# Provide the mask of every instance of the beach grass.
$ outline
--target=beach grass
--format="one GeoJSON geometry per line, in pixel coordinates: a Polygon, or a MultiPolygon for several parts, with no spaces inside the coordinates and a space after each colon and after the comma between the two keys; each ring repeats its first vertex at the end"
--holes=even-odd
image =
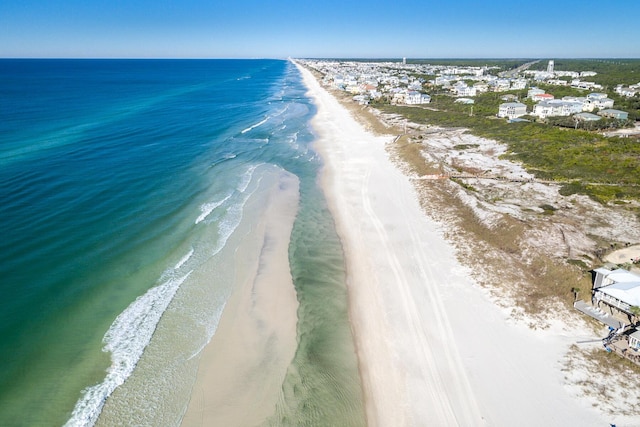
{"type": "Polygon", "coordinates": [[[381,111],[406,117],[409,121],[420,124],[432,124],[437,126],[466,128],[474,135],[502,142],[509,147],[505,157],[523,163],[528,172],[534,174],[537,178],[562,183],[566,194],[584,194],[601,203],[624,199],[640,200],[640,147],[632,138],[606,137],[596,133],[586,131],[562,128],[541,123],[508,123],[493,116],[497,110],[497,104],[490,109],[476,104],[473,116],[469,114],[469,106],[461,106],[452,102],[452,98],[440,96],[436,104],[426,108],[400,106],[384,104],[375,104],[381,111]]]}
{"type": "MultiPolygon", "coordinates": [[[[456,243],[462,263],[469,266],[479,273],[476,277],[488,287],[505,289],[518,305],[530,315],[541,315],[558,300],[567,308],[571,307],[573,302],[572,287],[578,287],[585,290],[589,288],[590,279],[581,268],[564,260],[551,257],[539,251],[532,253],[532,248],[523,243],[525,233],[531,225],[507,215],[502,215],[499,222],[493,226],[489,226],[480,220],[473,211],[456,196],[455,183],[448,185],[449,181],[415,181],[423,206],[432,216],[441,217],[445,211],[446,219],[454,225],[448,234],[448,238],[456,243]]],[[[417,143],[406,146],[395,145],[391,150],[397,154],[396,159],[407,169],[414,173],[437,173],[438,165],[428,165],[425,157],[419,154],[422,146],[417,143]]]]}

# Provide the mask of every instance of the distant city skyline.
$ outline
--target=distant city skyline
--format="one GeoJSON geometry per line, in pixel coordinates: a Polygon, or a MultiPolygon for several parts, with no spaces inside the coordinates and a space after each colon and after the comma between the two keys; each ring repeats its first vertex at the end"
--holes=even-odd
{"type": "Polygon", "coordinates": [[[640,26],[636,23],[640,12],[640,2],[636,0],[620,0],[607,4],[593,0],[538,1],[519,4],[502,0],[487,2],[464,0],[452,4],[420,0],[341,2],[333,0],[306,3],[289,0],[266,2],[251,0],[228,2],[197,0],[142,0],[129,2],[109,0],[67,0],[63,2],[46,0],[0,1],[0,57],[213,58],[284,58],[288,57],[355,58],[640,58],[640,26]]]}

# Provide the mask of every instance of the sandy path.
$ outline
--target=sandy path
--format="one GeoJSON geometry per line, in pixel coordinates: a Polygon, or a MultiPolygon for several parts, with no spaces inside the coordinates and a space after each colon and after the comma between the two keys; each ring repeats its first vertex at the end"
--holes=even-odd
{"type": "Polygon", "coordinates": [[[312,124],[317,134],[316,148],[325,161],[322,180],[345,252],[351,316],[365,395],[367,417],[369,426],[525,426],[608,425],[593,409],[574,397],[563,384],[559,361],[570,344],[583,337],[566,333],[564,329],[536,332],[508,321],[508,314],[493,304],[473,282],[468,271],[460,265],[451,246],[442,237],[436,225],[423,214],[410,181],[389,160],[385,147],[392,137],[376,137],[366,132],[335,99],[323,89],[308,71],[300,70],[319,111],[312,124]]]}

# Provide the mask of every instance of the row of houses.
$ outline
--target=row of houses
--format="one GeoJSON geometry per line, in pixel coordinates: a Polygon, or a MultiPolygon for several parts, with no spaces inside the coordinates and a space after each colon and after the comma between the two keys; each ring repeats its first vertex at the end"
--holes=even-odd
{"type": "Polygon", "coordinates": [[[556,99],[553,95],[545,93],[545,91],[536,87],[532,87],[528,92],[527,97],[532,100],[537,102],[529,113],[525,104],[518,102],[512,102],[504,103],[499,106],[498,117],[513,119],[529,114],[544,119],[550,117],[563,117],[577,115],[576,119],[585,120],[598,120],[602,117],[608,117],[620,120],[626,120],[628,117],[628,113],[620,110],[613,109],[614,104],[614,100],[610,98],[604,93],[595,92],[583,97],[566,96],[561,99],[556,99]],[[590,113],[599,109],[598,115],[584,113],[590,113]]]}
{"type": "MultiPolygon", "coordinates": [[[[457,98],[469,99],[485,92],[498,92],[527,89],[528,79],[519,74],[505,73],[497,75],[491,73],[498,67],[471,67],[437,66],[425,64],[411,64],[391,62],[372,63],[349,61],[306,60],[305,64],[320,71],[325,75],[323,84],[351,93],[358,102],[365,104],[372,100],[384,97],[397,104],[417,105],[430,103],[432,97],[426,93],[428,88],[448,91],[457,98]],[[432,75],[433,79],[427,80],[432,75]]],[[[528,114],[542,118],[575,115],[582,120],[596,120],[603,116],[626,119],[628,113],[618,110],[613,110],[614,101],[601,92],[595,91],[583,97],[565,97],[560,100],[536,87],[531,87],[527,96],[537,103],[529,113],[523,103],[506,103],[499,106],[498,116],[513,119],[528,114]],[[581,113],[591,113],[597,110],[599,115],[581,113]]],[[[592,72],[567,72],[554,70],[551,61],[547,71],[526,72],[537,81],[551,82],[555,81],[570,83],[560,78],[572,78],[570,85],[586,89],[596,90],[599,86],[591,82],[583,82],[581,78],[596,75],[592,72]]],[[[618,88],[625,93],[636,90],[633,86],[628,89],[618,88]]]]}
{"type": "Polygon", "coordinates": [[[633,97],[640,93],[640,82],[636,84],[624,87],[626,86],[622,85],[619,85],[615,87],[614,91],[621,96],[628,97],[633,97]]]}
{"type": "Polygon", "coordinates": [[[527,105],[519,102],[509,102],[500,104],[497,116],[502,118],[515,119],[530,114],[542,118],[553,117],[574,116],[577,120],[588,121],[596,121],[602,118],[611,118],[619,120],[628,120],[628,113],[622,110],[610,109],[606,109],[598,111],[597,115],[583,111],[581,102],[558,100],[551,100],[549,101],[543,101],[535,105],[531,113],[527,112],[527,105]]]}
{"type": "Polygon", "coordinates": [[[463,98],[474,97],[478,94],[491,91],[498,92],[525,89],[528,81],[522,77],[506,78],[490,74],[499,67],[475,67],[437,66],[421,64],[414,64],[383,62],[379,63],[368,63],[352,61],[323,61],[305,60],[307,65],[320,71],[325,75],[324,84],[354,94],[360,102],[385,96],[398,103],[417,104],[429,103],[430,97],[425,93],[425,86],[437,87],[451,92],[454,96],[463,98]],[[423,78],[416,78],[418,74],[426,76],[433,75],[434,79],[427,81],[423,78]]]}
{"type": "Polygon", "coordinates": [[[434,86],[438,86],[450,90],[454,95],[462,97],[475,96],[480,93],[493,92],[503,92],[513,90],[521,90],[527,87],[527,80],[522,78],[501,78],[494,76],[484,76],[480,77],[481,81],[477,81],[471,85],[467,84],[468,79],[461,80],[459,76],[439,76],[434,80],[429,82],[434,86]]]}

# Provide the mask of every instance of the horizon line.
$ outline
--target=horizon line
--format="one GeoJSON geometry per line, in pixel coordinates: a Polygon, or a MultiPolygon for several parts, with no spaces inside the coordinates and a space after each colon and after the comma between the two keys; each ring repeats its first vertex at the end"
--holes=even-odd
{"type": "Polygon", "coordinates": [[[288,60],[292,59],[313,60],[330,60],[347,61],[356,60],[360,61],[373,60],[377,61],[390,60],[462,60],[540,60],[544,59],[599,60],[640,60],[640,57],[628,57],[582,56],[546,56],[542,57],[538,56],[475,56],[471,57],[459,56],[438,56],[428,57],[390,56],[337,56],[333,57],[329,56],[290,56],[285,57],[277,56],[251,56],[243,57],[221,56],[217,57],[213,56],[209,57],[205,56],[183,57],[160,56],[156,57],[134,56],[0,56],[0,60],[34,59],[35,60],[49,59],[56,60],[70,59],[83,60],[288,60]]]}

